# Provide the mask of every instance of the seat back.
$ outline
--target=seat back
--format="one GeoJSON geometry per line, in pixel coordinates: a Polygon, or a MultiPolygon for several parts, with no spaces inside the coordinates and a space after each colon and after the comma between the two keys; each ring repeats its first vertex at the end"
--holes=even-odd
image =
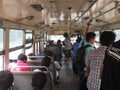
{"type": "Polygon", "coordinates": [[[57,79],[56,76],[56,68],[54,62],[51,62],[50,67],[49,65],[49,70],[50,70],[53,76],[53,80],[55,83],[57,79]]]}
{"type": "Polygon", "coordinates": [[[32,71],[37,70],[35,69],[40,70],[48,71],[48,68],[44,66],[12,66],[8,68],[10,69],[8,70],[12,71],[12,68],[30,68],[31,70],[32,71]]]}
{"type": "Polygon", "coordinates": [[[45,56],[28,56],[28,58],[27,62],[29,65],[33,65],[37,66],[41,65],[41,62],[45,56]]]}
{"type": "MultiPolygon", "coordinates": [[[[32,71],[29,71],[27,72],[12,72],[14,76],[14,81],[13,90],[33,90],[32,85],[31,87],[32,79],[32,75],[37,72],[32,71]]],[[[44,71],[44,72],[47,76],[48,80],[47,78],[47,83],[44,88],[44,90],[54,90],[54,87],[53,78],[51,74],[52,73],[48,71],[44,71]]]]}

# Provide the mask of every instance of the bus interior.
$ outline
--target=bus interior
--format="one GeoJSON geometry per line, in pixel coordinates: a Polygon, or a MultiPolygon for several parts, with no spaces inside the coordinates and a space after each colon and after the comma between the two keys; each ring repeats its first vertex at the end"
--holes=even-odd
{"type": "MultiPolygon", "coordinates": [[[[116,37],[115,41],[119,40],[120,38],[120,0],[0,0],[0,70],[8,70],[9,68],[9,63],[17,60],[17,56],[21,53],[23,53],[27,55],[30,53],[34,53],[36,55],[37,59],[40,59],[44,57],[44,50],[48,43],[49,42],[53,40],[55,44],[59,38],[62,42],[64,39],[63,35],[66,31],[70,35],[71,39],[71,42],[73,45],[76,40],[77,36],[84,37],[85,33],[90,31],[95,32],[97,36],[96,39],[96,47],[99,47],[99,37],[101,32],[107,30],[113,31],[116,35],[116,37]]],[[[57,86],[57,90],[66,90],[69,88],[61,89],[60,88],[60,86],[57,86]]],[[[75,75],[70,75],[74,80],[75,75]]],[[[61,71],[63,72],[65,76],[66,75],[66,71],[61,71]]],[[[67,75],[69,76],[69,72],[73,73],[71,72],[73,71],[68,71],[67,75]]],[[[77,89],[72,89],[70,87],[69,90],[75,90],[77,89]]],[[[76,87],[71,84],[70,85],[74,87],[76,87]]],[[[39,66],[37,64],[32,64],[39,66]]],[[[53,88],[49,90],[54,90],[53,88]]],[[[33,58],[34,60],[34,57],[30,57],[33,58]]],[[[17,75],[16,73],[13,74],[17,75]]],[[[68,81],[69,83],[69,78],[68,81]]]]}

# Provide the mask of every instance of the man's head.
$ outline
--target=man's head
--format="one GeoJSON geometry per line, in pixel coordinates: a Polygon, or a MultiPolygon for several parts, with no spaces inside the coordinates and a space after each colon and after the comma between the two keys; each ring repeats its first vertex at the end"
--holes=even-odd
{"type": "Polygon", "coordinates": [[[47,77],[45,73],[41,72],[35,72],[37,73],[33,74],[32,79],[32,86],[33,88],[37,88],[37,90],[42,90],[47,82],[47,77]]]}
{"type": "Polygon", "coordinates": [[[11,87],[14,80],[13,74],[9,71],[0,71],[0,89],[7,90],[11,87]]]}
{"type": "Polygon", "coordinates": [[[18,55],[18,60],[21,60],[25,62],[27,61],[27,56],[23,54],[19,54],[21,55],[18,55]]]}
{"type": "Polygon", "coordinates": [[[66,38],[69,36],[67,32],[66,32],[62,35],[66,38]]]}
{"type": "Polygon", "coordinates": [[[100,37],[100,41],[101,45],[106,46],[108,46],[114,42],[115,38],[115,34],[111,31],[105,31],[101,33],[100,37]]]}
{"type": "Polygon", "coordinates": [[[92,44],[96,41],[95,40],[96,34],[93,32],[88,32],[86,35],[86,41],[92,44]]]}
{"type": "Polygon", "coordinates": [[[77,38],[76,42],[80,43],[79,42],[83,39],[81,38],[77,38]]]}
{"type": "Polygon", "coordinates": [[[47,56],[46,56],[42,59],[41,64],[43,66],[49,67],[51,63],[51,58],[47,56]]]}

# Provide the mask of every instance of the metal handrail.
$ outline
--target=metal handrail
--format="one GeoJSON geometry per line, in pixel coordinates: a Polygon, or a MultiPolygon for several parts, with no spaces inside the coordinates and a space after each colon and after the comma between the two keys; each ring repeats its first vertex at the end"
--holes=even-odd
{"type": "Polygon", "coordinates": [[[14,68],[12,67],[17,68],[43,68],[47,70],[48,72],[48,68],[45,66],[10,66],[10,68],[14,68]]]}

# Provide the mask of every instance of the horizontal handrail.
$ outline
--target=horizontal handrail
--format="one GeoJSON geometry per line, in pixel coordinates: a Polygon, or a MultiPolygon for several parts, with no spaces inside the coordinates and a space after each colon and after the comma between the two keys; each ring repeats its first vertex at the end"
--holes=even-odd
{"type": "Polygon", "coordinates": [[[14,68],[12,67],[17,68],[43,68],[47,70],[48,72],[48,68],[45,66],[10,66],[10,68],[14,68]]]}

